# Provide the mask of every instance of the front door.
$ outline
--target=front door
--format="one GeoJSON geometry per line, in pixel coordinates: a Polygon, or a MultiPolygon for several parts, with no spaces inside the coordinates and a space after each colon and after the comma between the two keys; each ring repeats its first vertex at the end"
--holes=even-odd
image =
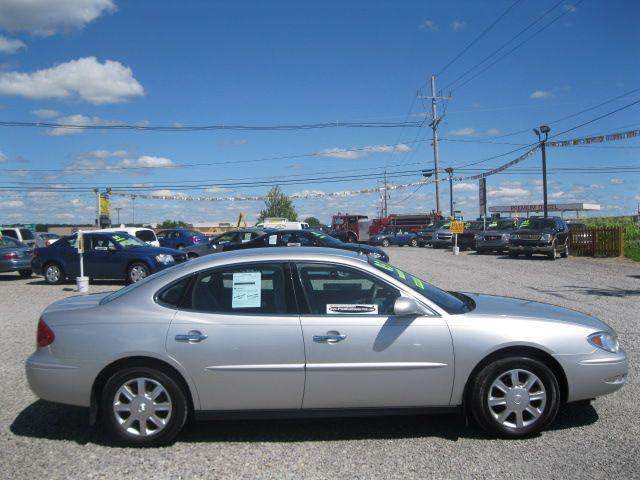
{"type": "Polygon", "coordinates": [[[84,269],[84,275],[93,278],[122,278],[124,275],[124,269],[120,264],[121,262],[119,252],[119,247],[106,235],[90,234],[85,236],[85,251],[83,255],[84,269]]]}
{"type": "Polygon", "coordinates": [[[401,295],[399,290],[366,272],[354,268],[338,265],[308,263],[298,265],[297,270],[302,287],[306,310],[301,316],[306,355],[306,381],[303,408],[344,408],[442,406],[449,405],[454,372],[452,339],[445,321],[439,316],[398,317],[393,314],[394,301],[401,295]]]}
{"type": "Polygon", "coordinates": [[[196,384],[202,410],[301,409],[304,386],[304,351],[301,328],[293,296],[288,265],[277,263],[256,263],[206,270],[197,274],[170,327],[167,339],[167,351],[188,370],[196,384]]]}

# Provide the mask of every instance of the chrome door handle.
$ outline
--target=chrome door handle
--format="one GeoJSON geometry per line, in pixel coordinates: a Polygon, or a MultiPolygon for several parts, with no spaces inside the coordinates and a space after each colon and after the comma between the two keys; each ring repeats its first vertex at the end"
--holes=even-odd
{"type": "Polygon", "coordinates": [[[346,335],[340,334],[337,332],[327,332],[327,335],[313,335],[313,341],[319,343],[336,343],[346,339],[347,337],[346,335]]]}
{"type": "Polygon", "coordinates": [[[175,340],[181,342],[197,343],[208,338],[208,335],[202,333],[196,330],[192,330],[185,334],[179,334],[175,336],[175,340]]]}

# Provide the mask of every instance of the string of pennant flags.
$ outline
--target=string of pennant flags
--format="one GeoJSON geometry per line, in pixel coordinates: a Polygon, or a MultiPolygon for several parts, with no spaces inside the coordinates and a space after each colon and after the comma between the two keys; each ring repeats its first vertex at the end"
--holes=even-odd
{"type": "MultiPolygon", "coordinates": [[[[132,198],[163,200],[195,201],[230,202],[247,201],[262,201],[266,200],[266,195],[230,196],[196,196],[181,194],[164,195],[111,192],[111,196],[120,196],[132,198]]],[[[621,140],[640,137],[640,129],[623,132],[568,140],[546,142],[546,146],[554,148],[575,146],[621,140]]],[[[295,193],[288,196],[293,199],[306,199],[336,197],[345,197],[382,192],[385,187],[374,187],[356,190],[331,192],[309,191],[295,193]]],[[[541,146],[536,146],[514,159],[493,169],[475,175],[459,177],[452,177],[452,180],[457,182],[482,179],[494,175],[506,170],[530,157],[539,150],[541,146]]],[[[402,189],[415,186],[422,186],[436,183],[436,179],[428,179],[415,182],[387,185],[387,191],[402,189]]],[[[448,177],[438,179],[439,182],[449,181],[448,177]]]]}

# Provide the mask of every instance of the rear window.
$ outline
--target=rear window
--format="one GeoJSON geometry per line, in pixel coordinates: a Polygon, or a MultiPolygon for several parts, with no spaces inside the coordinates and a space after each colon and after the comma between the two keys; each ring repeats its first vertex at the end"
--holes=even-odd
{"type": "Polygon", "coordinates": [[[146,242],[149,242],[156,241],[156,238],[154,232],[150,230],[141,230],[136,232],[136,237],[146,242]]]}
{"type": "Polygon", "coordinates": [[[30,240],[34,239],[34,235],[30,230],[26,229],[20,229],[20,233],[23,239],[26,240],[30,240]]]}

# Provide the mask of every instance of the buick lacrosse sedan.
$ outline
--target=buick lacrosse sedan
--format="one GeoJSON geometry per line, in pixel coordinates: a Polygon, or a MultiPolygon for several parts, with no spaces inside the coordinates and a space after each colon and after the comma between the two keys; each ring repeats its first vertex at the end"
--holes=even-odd
{"type": "Polygon", "coordinates": [[[90,408],[90,421],[98,419],[117,441],[131,445],[160,445],[173,441],[190,413],[197,419],[279,416],[315,416],[416,413],[459,409],[493,435],[513,438],[526,437],[550,425],[563,403],[585,400],[617,391],[625,383],[628,369],[626,354],[619,348],[615,333],[606,323],[575,311],[519,299],[443,291],[417,277],[381,261],[347,251],[303,247],[292,249],[255,249],[208,256],[167,269],[113,293],[71,297],[52,304],[43,312],[37,327],[37,349],[25,364],[31,390],[42,399],[90,408]]]}

